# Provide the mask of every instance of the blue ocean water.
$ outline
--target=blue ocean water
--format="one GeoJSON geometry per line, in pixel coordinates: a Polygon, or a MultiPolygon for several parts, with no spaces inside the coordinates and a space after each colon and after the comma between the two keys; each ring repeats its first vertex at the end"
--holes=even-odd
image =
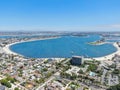
{"type": "Polygon", "coordinates": [[[12,38],[14,36],[0,36],[0,38],[12,38]]]}
{"type": "Polygon", "coordinates": [[[88,57],[99,57],[107,55],[112,53],[116,51],[117,49],[111,44],[95,45],[89,45],[88,42],[92,42],[100,39],[101,37],[98,35],[92,35],[90,36],[84,37],[70,36],[66,36],[54,39],[40,40],[28,42],[25,42],[13,45],[10,48],[11,50],[26,57],[35,58],[67,58],[72,56],[73,55],[78,55],[88,57]]]}

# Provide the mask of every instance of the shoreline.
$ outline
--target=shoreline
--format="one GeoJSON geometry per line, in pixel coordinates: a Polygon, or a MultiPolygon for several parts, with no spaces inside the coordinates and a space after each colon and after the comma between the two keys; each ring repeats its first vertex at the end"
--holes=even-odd
{"type": "Polygon", "coordinates": [[[45,38],[37,39],[33,39],[25,41],[24,40],[22,41],[12,43],[8,44],[4,47],[2,48],[4,53],[16,55],[20,56],[24,56],[15,52],[10,49],[10,46],[21,43],[29,42],[42,40],[54,39],[61,38],[59,37],[52,37],[50,38],[45,38]]]}
{"type": "MultiPolygon", "coordinates": [[[[51,38],[45,38],[41,39],[43,38],[39,39],[33,39],[26,41],[23,40],[23,41],[16,42],[9,44],[2,48],[4,53],[16,55],[21,56],[25,57],[24,56],[15,52],[10,49],[10,45],[11,46],[15,44],[21,43],[34,41],[43,40],[54,39],[59,38],[61,37],[53,37],[51,38]]],[[[120,48],[116,42],[114,43],[113,44],[113,45],[117,50],[114,52],[108,55],[94,58],[95,57],[92,58],[88,58],[90,59],[94,59],[100,61],[106,60],[110,60],[117,54],[119,54],[120,56],[120,48]]]]}
{"type": "Polygon", "coordinates": [[[113,46],[118,50],[108,55],[100,57],[94,58],[93,59],[101,61],[106,60],[111,60],[116,54],[120,55],[120,48],[116,42],[112,44],[114,45],[113,46]]]}
{"type": "Polygon", "coordinates": [[[15,45],[13,44],[17,44],[17,41],[16,43],[12,43],[7,45],[4,47],[3,48],[4,53],[16,55],[22,56],[21,55],[16,53],[11,50],[10,51],[10,46],[15,45]]]}

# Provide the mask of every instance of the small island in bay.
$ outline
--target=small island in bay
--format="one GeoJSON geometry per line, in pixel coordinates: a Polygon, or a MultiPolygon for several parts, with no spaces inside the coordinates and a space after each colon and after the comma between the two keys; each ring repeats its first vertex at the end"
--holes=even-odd
{"type": "Polygon", "coordinates": [[[89,42],[88,44],[93,45],[100,45],[105,44],[105,39],[103,38],[101,39],[93,42],[89,42]]]}

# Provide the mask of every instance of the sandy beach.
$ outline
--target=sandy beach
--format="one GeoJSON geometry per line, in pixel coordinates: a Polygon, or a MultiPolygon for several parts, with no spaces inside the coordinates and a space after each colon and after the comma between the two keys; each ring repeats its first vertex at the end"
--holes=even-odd
{"type": "Polygon", "coordinates": [[[113,46],[117,48],[117,51],[113,53],[102,57],[94,58],[92,59],[99,60],[101,61],[102,60],[111,60],[116,54],[120,55],[120,47],[116,44],[118,43],[114,43],[113,46]]]}
{"type": "Polygon", "coordinates": [[[3,51],[8,54],[18,55],[20,55],[10,50],[10,46],[16,44],[17,44],[17,42],[15,43],[9,44],[4,47],[3,46],[3,51]]]}

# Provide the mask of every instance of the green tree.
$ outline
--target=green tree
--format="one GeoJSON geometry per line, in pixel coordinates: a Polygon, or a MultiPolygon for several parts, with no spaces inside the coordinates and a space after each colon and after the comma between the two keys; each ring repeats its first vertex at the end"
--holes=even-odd
{"type": "Polygon", "coordinates": [[[7,76],[6,80],[11,81],[9,82],[13,83],[17,80],[16,79],[9,76],[7,76]]]}
{"type": "Polygon", "coordinates": [[[116,74],[120,74],[120,73],[119,69],[116,69],[111,73],[116,74]]]}
{"type": "Polygon", "coordinates": [[[71,78],[73,80],[75,80],[77,77],[78,76],[74,73],[72,73],[71,78]]]}
{"type": "Polygon", "coordinates": [[[49,78],[52,74],[53,73],[49,72],[46,74],[46,78],[49,78]]]}
{"type": "Polygon", "coordinates": [[[1,82],[1,84],[7,86],[5,87],[11,88],[11,84],[5,79],[2,79],[1,82]]]}
{"type": "Polygon", "coordinates": [[[80,74],[84,74],[83,70],[80,69],[78,72],[80,74]]]}
{"type": "Polygon", "coordinates": [[[87,71],[91,71],[95,72],[96,68],[97,70],[97,65],[93,64],[90,64],[88,67],[87,71]]]}
{"type": "Polygon", "coordinates": [[[20,89],[16,87],[15,89],[14,87],[14,90],[18,90],[20,89]]]}
{"type": "Polygon", "coordinates": [[[43,68],[42,71],[45,72],[49,70],[47,68],[43,68]]]}
{"type": "Polygon", "coordinates": [[[112,86],[106,90],[120,90],[120,84],[114,86],[112,86]]]}
{"type": "Polygon", "coordinates": [[[44,82],[44,78],[39,79],[40,82],[43,83],[44,82]]]}

